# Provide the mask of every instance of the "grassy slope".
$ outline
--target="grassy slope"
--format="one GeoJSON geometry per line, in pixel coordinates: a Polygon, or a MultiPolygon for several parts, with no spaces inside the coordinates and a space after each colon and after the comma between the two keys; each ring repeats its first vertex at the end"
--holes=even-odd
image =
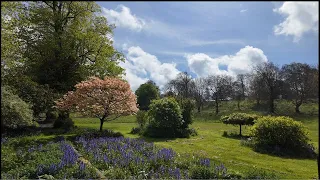
{"type": "MultiPolygon", "coordinates": [[[[222,162],[231,170],[241,173],[253,167],[260,168],[270,171],[273,171],[282,178],[291,178],[308,179],[317,177],[317,161],[315,160],[282,158],[265,154],[257,153],[246,147],[240,145],[241,140],[237,139],[229,138],[222,136],[223,131],[234,131],[238,132],[239,127],[223,124],[218,121],[219,117],[214,116],[211,112],[213,110],[207,110],[196,116],[195,121],[192,125],[192,127],[196,128],[199,134],[198,136],[187,139],[183,138],[170,140],[162,139],[156,139],[146,138],[147,141],[152,141],[156,144],[165,147],[169,147],[180,153],[201,153],[213,160],[222,162]]],[[[136,126],[134,116],[127,116],[112,122],[105,123],[103,128],[106,128],[121,132],[127,137],[135,138],[140,136],[129,134],[131,128],[136,126]]],[[[296,117],[295,119],[304,123],[307,127],[309,129],[311,141],[318,148],[318,117],[296,117]]],[[[80,128],[99,128],[99,123],[98,119],[90,118],[74,118],[75,124],[80,128]]],[[[224,114],[224,110],[230,110],[230,105],[225,105],[222,109],[222,114],[224,114]]],[[[244,127],[243,135],[246,135],[248,131],[248,127],[244,127]]]]}
{"type": "MultiPolygon", "coordinates": [[[[278,174],[282,178],[313,178],[317,176],[317,162],[314,160],[282,158],[265,154],[256,153],[249,148],[240,145],[240,140],[224,137],[222,135],[223,131],[238,131],[238,127],[231,126],[216,122],[196,122],[191,126],[197,129],[199,135],[188,139],[176,139],[172,140],[160,139],[146,139],[146,140],[155,142],[155,144],[165,147],[169,147],[180,153],[202,153],[214,160],[222,162],[228,167],[233,170],[240,172],[240,173],[253,167],[255,167],[273,171],[278,174]]],[[[130,120],[135,121],[133,116],[126,118],[125,117],[113,122],[109,122],[104,125],[104,128],[112,129],[123,133],[126,137],[130,137],[134,138],[139,136],[135,135],[129,134],[131,128],[136,126],[136,124],[128,122],[130,120]]],[[[99,120],[92,118],[74,118],[76,125],[83,128],[92,128],[99,129],[99,120]]],[[[315,145],[318,146],[317,136],[318,134],[318,119],[316,117],[311,121],[304,122],[310,131],[310,137],[315,145]]],[[[244,136],[247,132],[248,128],[244,127],[244,136]]]]}

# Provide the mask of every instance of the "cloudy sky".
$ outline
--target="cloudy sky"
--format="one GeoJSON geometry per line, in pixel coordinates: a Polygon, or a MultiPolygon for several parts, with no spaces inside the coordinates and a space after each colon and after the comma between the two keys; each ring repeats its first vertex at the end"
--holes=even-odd
{"type": "Polygon", "coordinates": [[[162,88],[170,80],[174,78],[180,72],[186,71],[194,77],[204,77],[210,74],[228,74],[234,76],[240,73],[250,72],[253,65],[267,61],[271,61],[280,66],[292,62],[302,62],[314,65],[318,63],[318,52],[319,15],[318,2],[97,2],[102,8],[102,14],[107,18],[109,22],[116,25],[113,38],[115,48],[124,53],[126,57],[126,62],[119,64],[126,69],[126,78],[130,83],[132,90],[136,90],[140,85],[150,79],[162,88]]]}

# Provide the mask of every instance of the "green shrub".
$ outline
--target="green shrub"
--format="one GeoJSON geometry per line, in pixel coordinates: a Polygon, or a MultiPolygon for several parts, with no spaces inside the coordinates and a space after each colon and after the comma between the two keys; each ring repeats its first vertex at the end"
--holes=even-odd
{"type": "Polygon", "coordinates": [[[68,113],[60,113],[58,118],[55,121],[53,125],[54,128],[62,128],[66,130],[69,130],[73,128],[74,127],[74,123],[71,118],[70,118],[68,113]]]}
{"type": "Polygon", "coordinates": [[[138,134],[142,132],[142,129],[139,127],[133,127],[130,132],[132,134],[138,134]]]}
{"type": "Polygon", "coordinates": [[[182,128],[188,128],[189,124],[193,123],[192,122],[192,115],[194,107],[195,107],[195,103],[190,99],[184,99],[180,104],[180,106],[182,110],[182,117],[183,121],[182,128]]]}
{"type": "Polygon", "coordinates": [[[47,85],[41,85],[34,81],[29,77],[21,74],[15,74],[10,76],[8,75],[4,80],[13,87],[14,93],[18,95],[21,99],[28,103],[32,104],[31,109],[33,110],[33,114],[36,118],[41,113],[46,113],[49,109],[49,111],[52,110],[52,106],[55,106],[54,101],[58,95],[53,92],[53,90],[47,85]]]}
{"type": "Polygon", "coordinates": [[[278,178],[275,173],[267,171],[260,169],[251,169],[247,171],[244,174],[243,180],[244,179],[278,179],[278,178]]]}
{"type": "Polygon", "coordinates": [[[155,84],[150,83],[146,83],[141,85],[140,86],[135,92],[136,97],[137,95],[137,102],[139,105],[139,109],[142,110],[149,110],[149,105],[151,104],[152,100],[158,99],[160,98],[160,94],[159,90],[155,85],[155,84]]]}
{"type": "Polygon", "coordinates": [[[192,167],[190,174],[191,174],[190,177],[192,179],[210,179],[214,178],[214,173],[210,168],[202,166],[197,166],[193,168],[192,167]]]}
{"type": "Polygon", "coordinates": [[[253,114],[239,113],[233,113],[227,116],[223,116],[221,119],[221,121],[225,124],[239,125],[240,127],[240,131],[239,135],[241,136],[242,135],[241,130],[241,126],[244,125],[253,125],[255,120],[258,119],[259,116],[253,114]]]}
{"type": "Polygon", "coordinates": [[[147,122],[147,115],[146,111],[145,111],[139,110],[141,111],[138,111],[136,116],[136,120],[140,128],[144,128],[147,122]]]}
{"type": "Polygon", "coordinates": [[[150,109],[148,112],[148,116],[150,119],[150,123],[144,133],[144,135],[150,136],[153,137],[176,137],[178,128],[179,129],[181,129],[183,122],[181,114],[181,110],[177,102],[172,98],[163,98],[163,99],[152,101],[154,102],[150,105],[150,109]]]}
{"type": "Polygon", "coordinates": [[[251,128],[250,134],[253,138],[253,142],[255,146],[259,149],[265,150],[271,152],[281,155],[302,155],[313,156],[315,155],[312,146],[307,143],[311,140],[308,137],[308,133],[304,125],[300,122],[294,121],[292,118],[283,116],[273,117],[275,116],[265,116],[258,119],[256,124],[251,128]]]}
{"type": "Polygon", "coordinates": [[[58,112],[54,111],[48,111],[46,114],[46,121],[49,121],[56,120],[59,116],[58,112]]]}
{"type": "Polygon", "coordinates": [[[1,88],[1,126],[4,127],[8,128],[15,129],[22,127],[30,126],[34,125],[33,118],[33,113],[31,109],[31,106],[21,99],[10,90],[9,87],[5,86],[1,88]]]}

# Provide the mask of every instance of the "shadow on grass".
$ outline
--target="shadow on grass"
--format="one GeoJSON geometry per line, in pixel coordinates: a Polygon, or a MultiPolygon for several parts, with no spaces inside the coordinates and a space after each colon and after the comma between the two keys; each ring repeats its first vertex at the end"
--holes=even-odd
{"type": "Polygon", "coordinates": [[[228,138],[240,140],[243,140],[249,138],[250,136],[241,135],[237,134],[224,134],[221,136],[228,138]]]}
{"type": "Polygon", "coordinates": [[[311,160],[316,160],[318,155],[314,151],[312,152],[309,150],[305,150],[305,152],[294,152],[290,150],[280,150],[273,148],[263,148],[259,147],[261,148],[252,148],[252,150],[256,152],[261,154],[265,154],[270,156],[283,158],[286,159],[297,159],[302,160],[306,159],[311,160]]]}
{"type": "Polygon", "coordinates": [[[138,138],[143,140],[147,142],[167,142],[172,141],[178,139],[176,138],[154,138],[142,136],[139,136],[138,138]]]}
{"type": "Polygon", "coordinates": [[[259,153],[260,154],[265,154],[270,156],[283,158],[286,159],[298,159],[302,160],[305,159],[314,160],[317,158],[318,154],[317,154],[312,146],[309,146],[302,148],[299,149],[285,148],[277,146],[260,146],[253,143],[252,139],[242,139],[240,143],[241,146],[245,146],[250,148],[255,152],[259,153]]]}

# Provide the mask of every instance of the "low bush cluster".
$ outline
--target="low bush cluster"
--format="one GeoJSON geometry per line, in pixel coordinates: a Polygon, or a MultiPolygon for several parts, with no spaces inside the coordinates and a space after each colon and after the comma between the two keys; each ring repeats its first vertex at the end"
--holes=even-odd
{"type": "MultiPolygon", "coordinates": [[[[164,98],[162,99],[153,101],[153,102],[150,106],[150,110],[148,111],[147,116],[149,123],[143,131],[143,135],[151,137],[167,138],[184,137],[188,137],[192,135],[196,134],[195,130],[189,128],[189,126],[192,122],[192,116],[193,102],[190,100],[184,100],[181,104],[182,109],[174,98],[164,98]]],[[[146,118],[146,116],[143,117],[146,118]]]]}
{"type": "Polygon", "coordinates": [[[261,150],[281,155],[294,155],[311,157],[315,157],[314,148],[309,143],[308,133],[305,127],[301,122],[295,121],[291,117],[279,116],[278,117],[272,116],[265,116],[259,118],[255,124],[251,129],[250,134],[252,137],[252,142],[254,146],[257,150],[261,150]]]}
{"type": "Polygon", "coordinates": [[[71,130],[74,126],[74,123],[71,118],[70,118],[68,113],[64,112],[60,112],[58,117],[54,122],[53,127],[56,128],[61,128],[67,131],[71,130]]]}
{"type": "Polygon", "coordinates": [[[24,127],[36,125],[35,124],[33,120],[33,112],[30,105],[24,101],[17,95],[12,92],[9,87],[5,86],[1,86],[1,124],[2,128],[16,129],[24,127]]]}

